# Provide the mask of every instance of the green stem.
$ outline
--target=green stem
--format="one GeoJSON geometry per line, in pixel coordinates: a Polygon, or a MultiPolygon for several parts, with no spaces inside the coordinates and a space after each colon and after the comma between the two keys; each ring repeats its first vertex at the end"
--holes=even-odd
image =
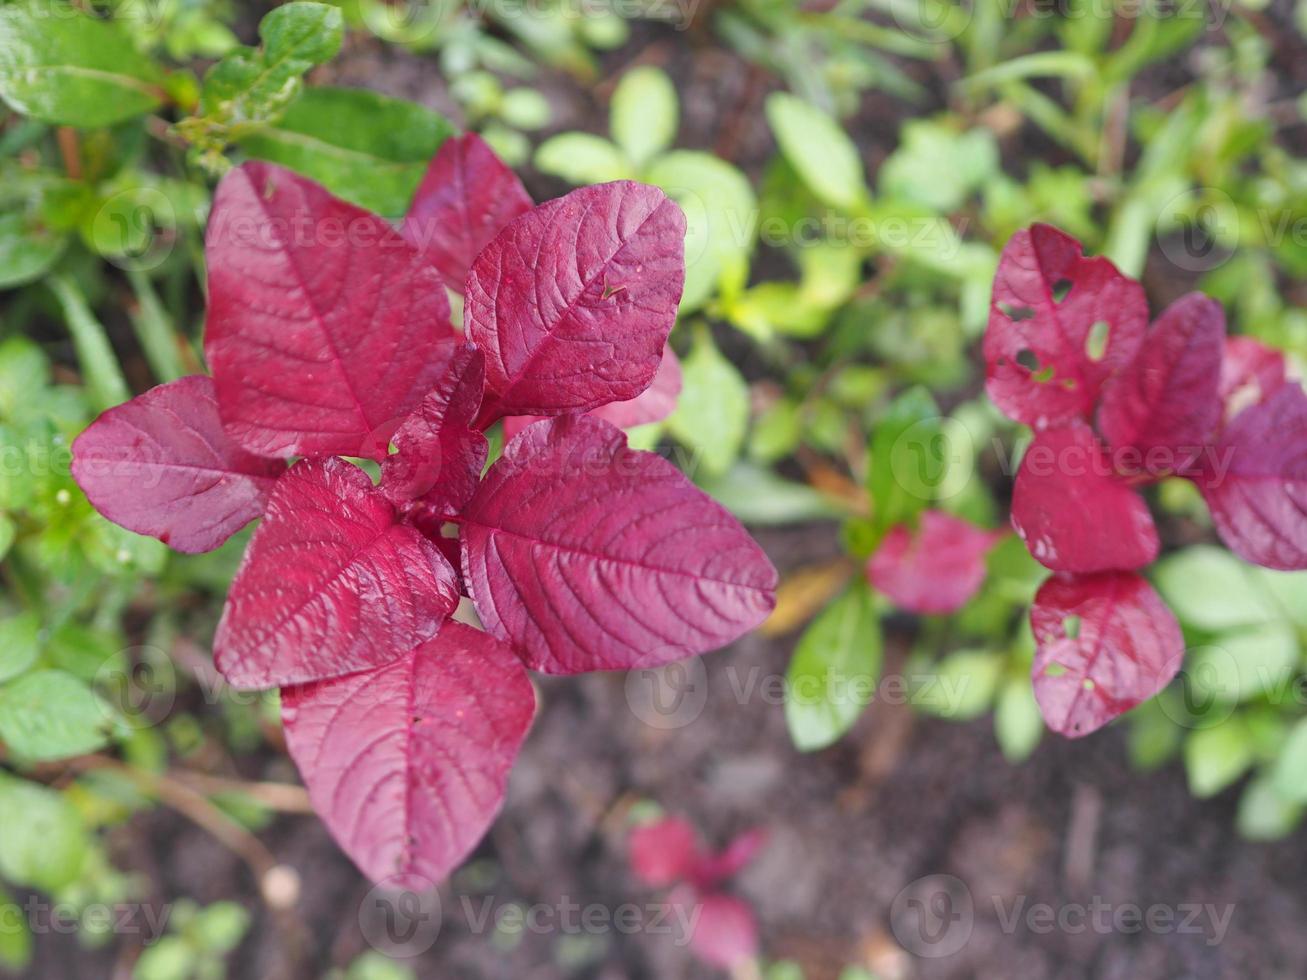
{"type": "Polygon", "coordinates": [[[183,364],[179,345],[183,341],[178,336],[148,276],[137,270],[129,270],[127,274],[137,300],[137,307],[130,311],[130,318],[145,356],[158,380],[162,382],[172,381],[187,373],[183,364]]]}
{"type": "Polygon", "coordinates": [[[128,400],[130,392],[104,328],[91,311],[82,292],[72,279],[65,274],[50,276],[48,284],[60,303],[89,392],[96,407],[102,410],[128,400]]]}

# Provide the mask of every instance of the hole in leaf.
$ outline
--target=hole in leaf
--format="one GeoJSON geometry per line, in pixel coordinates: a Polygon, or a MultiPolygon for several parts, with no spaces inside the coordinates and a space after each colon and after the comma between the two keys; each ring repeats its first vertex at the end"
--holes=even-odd
{"type": "Polygon", "coordinates": [[[1058,677],[1067,673],[1067,668],[1063,665],[1055,662],[1049,664],[1045,670],[1045,676],[1052,677],[1058,677]]]}
{"type": "Polygon", "coordinates": [[[1064,618],[1062,624],[1065,636],[1070,639],[1077,639],[1080,633],[1081,617],[1073,615],[1064,618]]]}
{"type": "Polygon", "coordinates": [[[1016,363],[1032,372],[1038,370],[1039,366],[1038,360],[1034,352],[1028,349],[1023,349],[1017,353],[1015,359],[1016,363]]]}
{"type": "Polygon", "coordinates": [[[1035,316],[1035,311],[1030,306],[1016,306],[1003,302],[999,302],[997,306],[1002,313],[1014,322],[1020,322],[1031,319],[1035,316]]]}
{"type": "Polygon", "coordinates": [[[1054,302],[1059,303],[1063,302],[1069,293],[1072,287],[1071,281],[1064,278],[1056,281],[1052,288],[1052,295],[1054,302]]]}
{"type": "Polygon", "coordinates": [[[601,298],[605,301],[614,295],[625,290],[627,287],[624,285],[615,286],[605,285],[601,298]]]}
{"type": "Polygon", "coordinates": [[[1095,688],[1095,684],[1093,680],[1089,678],[1084,678],[1082,681],[1082,688],[1086,691],[1093,691],[1095,688]]]}
{"type": "Polygon", "coordinates": [[[1072,378],[1064,378],[1060,383],[1063,388],[1070,391],[1074,391],[1078,386],[1076,379],[1072,378]]]}
{"type": "Polygon", "coordinates": [[[1109,339],[1110,325],[1105,321],[1096,321],[1086,336],[1085,351],[1089,359],[1096,362],[1102,359],[1105,354],[1109,339]]]}

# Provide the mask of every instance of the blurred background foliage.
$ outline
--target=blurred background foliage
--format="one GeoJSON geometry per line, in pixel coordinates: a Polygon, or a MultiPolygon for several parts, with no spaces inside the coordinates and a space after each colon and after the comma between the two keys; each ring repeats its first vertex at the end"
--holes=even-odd
{"type": "MultiPolygon", "coordinates": [[[[402,214],[434,150],[456,128],[475,128],[538,189],[630,178],[662,186],[688,214],[688,281],[673,344],[685,364],[679,411],[632,438],[667,453],[754,527],[838,521],[844,553],[788,574],[768,633],[796,644],[791,680],[840,673],[877,679],[891,654],[912,682],[908,699],[923,712],[967,720],[992,712],[995,738],[1014,764],[1034,752],[1044,729],[1030,691],[1028,604],[1044,573],[1010,536],[991,553],[985,586],[955,617],[909,617],[867,586],[860,567],[888,530],[934,507],[1000,529],[1021,438],[986,402],[977,352],[998,252],[1012,232],[1036,220],[1057,224],[1146,283],[1154,309],[1194,287],[1225,304],[1232,329],[1307,355],[1307,99],[1282,62],[1307,29],[1307,4],[1268,6],[1263,0],[1157,3],[884,0],[477,4],[360,0],[253,10],[222,0],[95,0],[76,8],[51,0],[0,3],[0,737],[5,750],[0,813],[24,813],[23,829],[0,833],[0,879],[82,907],[139,895],[140,882],[108,861],[99,831],[161,802],[246,841],[283,802],[194,777],[280,740],[270,698],[234,699],[216,681],[205,650],[244,537],[209,556],[182,558],[95,515],[68,475],[69,442],[99,411],[151,385],[202,369],[199,342],[204,312],[203,228],[214,180],[247,156],[279,162],[392,219],[402,214]],[[736,153],[683,138],[684,88],[664,67],[632,57],[649,34],[727,50],[747,64],[764,153],[736,153]],[[444,112],[361,88],[327,84],[341,46],[401,47],[422,58],[444,91],[444,112]],[[607,110],[577,130],[557,126],[548,94],[558,78],[596,90],[607,110]]],[[[1237,820],[1245,835],[1267,840],[1293,831],[1307,802],[1307,702],[1304,698],[1307,578],[1251,568],[1212,546],[1205,511],[1190,485],[1157,487],[1168,553],[1153,578],[1183,623],[1191,654],[1182,680],[1127,718],[1131,763],[1148,768],[1179,758],[1199,798],[1245,781],[1237,820]]],[[[215,976],[247,926],[241,907],[184,908],[134,969],[142,980],[215,976]]],[[[804,750],[835,743],[864,708],[848,701],[789,708],[792,736],[804,750]]],[[[0,938],[0,964],[21,969],[32,939],[9,931],[0,938]]],[[[391,963],[364,957],[341,977],[403,977],[391,963]]]]}

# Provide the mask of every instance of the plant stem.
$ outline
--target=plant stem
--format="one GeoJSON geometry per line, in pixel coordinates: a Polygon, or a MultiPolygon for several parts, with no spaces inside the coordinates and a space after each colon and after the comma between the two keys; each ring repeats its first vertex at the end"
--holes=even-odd
{"type": "Polygon", "coordinates": [[[91,311],[81,290],[65,273],[49,277],[48,283],[60,304],[73,341],[76,353],[95,407],[102,410],[128,400],[130,392],[104,328],[91,311]]]}
{"type": "Polygon", "coordinates": [[[181,342],[148,277],[140,270],[129,270],[127,274],[137,301],[134,308],[129,308],[129,315],[137,337],[154,374],[162,382],[172,381],[187,373],[179,349],[181,342]]]}

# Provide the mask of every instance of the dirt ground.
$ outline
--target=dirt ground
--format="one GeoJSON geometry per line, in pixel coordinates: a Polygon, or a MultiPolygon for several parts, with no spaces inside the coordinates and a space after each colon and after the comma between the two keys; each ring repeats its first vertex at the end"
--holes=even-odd
{"type": "MultiPolygon", "coordinates": [[[[542,709],[512,780],[507,808],[469,865],[439,890],[441,913],[400,909],[421,979],[686,978],[716,976],[692,960],[675,928],[654,928],[646,907],[664,897],[639,885],[627,870],[624,841],[630,806],[647,799],[690,818],[715,845],[748,827],[767,827],[770,844],[732,887],[757,907],[765,956],[801,962],[810,980],[834,978],[847,963],[874,969],[883,980],[1158,978],[1296,980],[1307,973],[1307,837],[1270,845],[1244,843],[1232,829],[1237,789],[1206,802],[1192,799],[1176,766],[1148,776],[1129,770],[1119,728],[1076,742],[1047,737],[1028,764],[1011,767],[998,752],[988,718],[962,725],[922,718],[901,704],[875,703],[840,745],[804,756],[791,748],[774,688],[792,653],[793,638],[750,638],[704,660],[706,700],[692,718],[651,714],[646,694],[616,674],[539,681],[542,709]],[[577,926],[584,909],[597,921],[634,902],[647,924],[633,933],[577,926]],[[553,926],[536,930],[493,926],[515,906],[552,917],[553,926]],[[1146,912],[1152,928],[1135,927],[1146,912]]],[[[207,834],[166,808],[139,815],[110,838],[118,865],[146,875],[154,904],[179,896],[240,901],[253,911],[255,926],[231,962],[234,979],[265,980],[282,972],[294,929],[303,930],[294,977],[317,977],[375,945],[394,948],[370,911],[369,888],[313,817],[281,816],[262,837],[275,856],[302,876],[302,900],[288,922],[265,914],[246,866],[207,834]]],[[[771,151],[760,102],[775,83],[692,34],[647,29],[641,42],[605,63],[605,79],[633,60],[662,64],[682,82],[685,145],[719,149],[753,172],[771,151]]],[[[320,80],[369,87],[451,112],[432,61],[356,42],[320,80]]],[[[83,950],[62,935],[38,936],[34,979],[125,977],[132,949],[83,950]]],[[[931,109],[872,94],[854,126],[872,169],[887,155],[902,116],[931,109]]],[[[760,539],[783,572],[838,554],[833,528],[761,532],[760,539]]],[[[553,75],[542,86],[557,107],[555,129],[597,128],[608,80],[589,92],[553,75]]],[[[272,754],[250,762],[247,778],[294,780],[287,760],[272,754]]],[[[919,78],[942,98],[948,66],[919,78]]],[[[1158,73],[1165,90],[1184,82],[1182,65],[1158,73]]],[[[542,199],[564,188],[528,175],[532,190],[542,199]]],[[[1298,59],[1282,81],[1301,87],[1306,59],[1298,59]]],[[[1025,148],[1056,162],[1060,154],[1043,145],[1025,148]]]]}

